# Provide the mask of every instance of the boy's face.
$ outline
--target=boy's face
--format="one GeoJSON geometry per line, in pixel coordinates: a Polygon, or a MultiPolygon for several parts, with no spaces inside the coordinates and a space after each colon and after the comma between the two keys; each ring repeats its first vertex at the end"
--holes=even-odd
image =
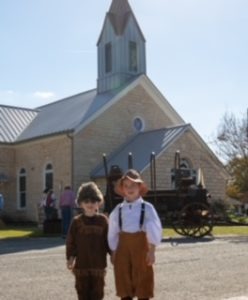
{"type": "Polygon", "coordinates": [[[128,179],[124,179],[122,186],[124,194],[125,194],[125,198],[129,201],[133,201],[137,200],[140,196],[140,184],[132,181],[128,179]]]}
{"type": "Polygon", "coordinates": [[[85,201],[80,203],[80,209],[81,207],[84,211],[86,216],[93,216],[98,212],[99,208],[99,203],[97,202],[93,202],[89,200],[90,201],[85,201]]]}

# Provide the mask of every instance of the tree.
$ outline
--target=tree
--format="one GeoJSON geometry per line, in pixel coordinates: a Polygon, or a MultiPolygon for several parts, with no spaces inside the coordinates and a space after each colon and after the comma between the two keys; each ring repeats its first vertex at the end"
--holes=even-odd
{"type": "Polygon", "coordinates": [[[240,119],[233,114],[226,113],[223,117],[219,126],[218,130],[218,134],[215,143],[217,147],[217,151],[220,156],[221,157],[228,162],[236,158],[248,158],[248,116],[244,116],[244,117],[240,119]]]}
{"type": "Polygon", "coordinates": [[[240,119],[233,114],[226,113],[223,117],[220,123],[218,130],[218,134],[214,142],[217,149],[217,153],[226,163],[226,167],[230,174],[232,179],[228,185],[227,192],[229,196],[234,198],[241,199],[248,191],[248,110],[247,112],[247,116],[240,118],[240,119]]]}
{"type": "Polygon", "coordinates": [[[227,166],[228,169],[232,177],[232,179],[230,187],[234,186],[233,187],[233,192],[236,188],[237,195],[239,193],[244,193],[248,191],[248,158],[236,158],[232,160],[231,160],[227,166]]]}

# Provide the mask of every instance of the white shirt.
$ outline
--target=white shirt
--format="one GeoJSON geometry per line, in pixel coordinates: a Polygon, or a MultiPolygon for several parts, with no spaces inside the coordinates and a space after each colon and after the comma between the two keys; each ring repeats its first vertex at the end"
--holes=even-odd
{"type": "Polygon", "coordinates": [[[119,209],[122,205],[121,213],[122,219],[122,231],[130,233],[140,232],[141,230],[147,233],[148,242],[157,246],[161,242],[162,236],[162,225],[157,213],[152,204],[145,202],[145,209],[144,222],[142,228],[140,228],[141,203],[145,201],[141,197],[134,201],[130,203],[125,200],[120,204],[119,203],[111,213],[109,219],[109,223],[108,240],[109,246],[112,251],[115,251],[118,245],[119,239],[119,234],[121,230],[119,224],[119,209]]]}

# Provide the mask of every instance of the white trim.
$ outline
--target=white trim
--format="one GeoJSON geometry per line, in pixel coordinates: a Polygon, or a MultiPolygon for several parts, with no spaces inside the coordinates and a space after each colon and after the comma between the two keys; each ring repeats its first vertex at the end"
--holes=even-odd
{"type": "Polygon", "coordinates": [[[171,119],[173,125],[181,125],[186,124],[185,122],[168,101],[158,89],[147,76],[143,75],[142,76],[142,81],[141,83],[147,92],[155,101],[160,107],[167,117],[171,119]]]}
{"type": "Polygon", "coordinates": [[[132,128],[133,128],[135,133],[139,133],[144,131],[145,127],[145,122],[144,118],[143,118],[140,116],[136,115],[132,120],[132,128]],[[137,129],[135,126],[135,120],[138,120],[138,118],[141,122],[141,129],[137,129]]]}
{"type": "Polygon", "coordinates": [[[182,157],[180,161],[180,166],[181,168],[183,164],[187,167],[185,168],[192,169],[193,168],[193,164],[192,163],[188,158],[184,157],[182,157]]]}
{"type": "MultiPolygon", "coordinates": [[[[170,126],[175,126],[186,125],[185,121],[181,117],[175,110],[167,100],[156,87],[149,78],[145,75],[141,75],[115,96],[105,105],[93,115],[85,122],[79,126],[75,130],[75,135],[90,123],[116,103],[130,91],[136,87],[136,86],[141,85],[161,109],[164,113],[170,119],[173,124],[170,126]]],[[[187,130],[190,130],[196,139],[196,140],[210,155],[215,163],[220,167],[222,167],[223,173],[222,171],[223,176],[227,176],[227,171],[225,170],[223,165],[218,158],[203,139],[201,137],[190,124],[187,126],[187,130]]],[[[183,131],[179,136],[184,133],[183,131]]],[[[164,147],[163,151],[166,149],[164,147]]],[[[147,168],[145,167],[143,171],[147,168]]]]}
{"type": "Polygon", "coordinates": [[[166,116],[172,121],[172,125],[181,125],[186,123],[173,108],[166,99],[159,91],[146,75],[141,75],[135,80],[122,90],[116,95],[106,104],[94,114],[84,122],[77,127],[79,128],[75,128],[75,135],[85,127],[93,121],[104,112],[106,111],[121,99],[132,90],[137,86],[140,85],[143,87],[159,106],[166,116]]]}

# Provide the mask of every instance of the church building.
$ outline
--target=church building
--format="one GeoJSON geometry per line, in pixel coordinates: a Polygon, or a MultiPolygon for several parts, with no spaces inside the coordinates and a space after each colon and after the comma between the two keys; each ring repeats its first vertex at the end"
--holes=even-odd
{"type": "Polygon", "coordinates": [[[125,171],[128,167],[128,155],[131,151],[133,157],[133,167],[140,172],[149,185],[150,179],[150,156],[153,151],[156,157],[156,165],[157,189],[171,189],[171,170],[174,165],[175,151],[180,150],[181,160],[186,167],[197,169],[202,168],[206,185],[213,199],[225,199],[225,193],[227,174],[222,164],[189,122],[187,124],[153,83],[146,73],[146,41],[128,0],[112,0],[97,42],[98,58],[97,82],[96,88],[68,97],[34,109],[0,105],[0,193],[5,197],[4,214],[14,220],[39,221],[39,204],[45,187],[52,187],[58,200],[65,185],[71,185],[75,191],[83,181],[95,180],[104,192],[106,184],[102,154],[106,153],[108,166],[118,165],[125,171]]]}

